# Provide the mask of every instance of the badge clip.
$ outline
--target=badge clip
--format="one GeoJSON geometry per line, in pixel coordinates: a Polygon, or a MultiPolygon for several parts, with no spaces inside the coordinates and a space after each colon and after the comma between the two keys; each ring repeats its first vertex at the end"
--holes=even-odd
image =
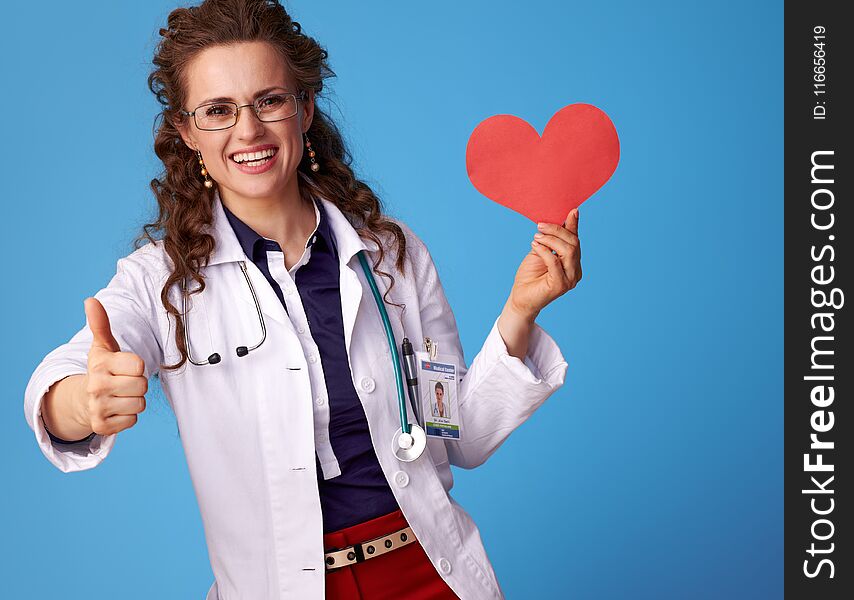
{"type": "Polygon", "coordinates": [[[438,342],[435,342],[428,337],[424,337],[424,348],[431,360],[435,360],[438,353],[438,342]]]}

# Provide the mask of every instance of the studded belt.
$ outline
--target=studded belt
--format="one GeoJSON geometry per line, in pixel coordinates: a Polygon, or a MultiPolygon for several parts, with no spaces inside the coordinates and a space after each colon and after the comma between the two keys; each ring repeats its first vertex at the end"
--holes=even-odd
{"type": "Polygon", "coordinates": [[[362,562],[382,555],[417,541],[410,526],[393,533],[349,546],[339,550],[335,550],[325,553],[325,562],[327,571],[362,562]]]}

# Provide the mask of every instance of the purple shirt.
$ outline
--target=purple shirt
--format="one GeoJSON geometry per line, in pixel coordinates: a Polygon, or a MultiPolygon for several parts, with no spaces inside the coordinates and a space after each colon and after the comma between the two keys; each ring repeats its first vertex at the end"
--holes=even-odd
{"type": "MultiPolygon", "coordinates": [[[[353,384],[345,342],[339,283],[340,269],[337,248],[322,202],[315,202],[319,212],[319,222],[306,247],[311,249],[308,261],[296,270],[294,279],[308,320],[311,335],[319,350],[328,396],[330,415],[329,427],[330,441],[342,473],[330,479],[323,479],[319,461],[317,465],[318,481],[325,534],[398,510],[398,506],[378,461],[371,440],[366,416],[353,384]]],[[[277,242],[261,236],[238,218],[223,204],[224,211],[245,253],[260,269],[287,310],[281,289],[268,270],[266,250],[282,251],[277,242]]]]}

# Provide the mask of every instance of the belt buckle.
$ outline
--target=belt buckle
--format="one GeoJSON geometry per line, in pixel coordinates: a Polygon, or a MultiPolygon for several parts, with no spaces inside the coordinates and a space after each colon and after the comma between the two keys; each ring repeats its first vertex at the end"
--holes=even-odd
{"type": "Polygon", "coordinates": [[[362,547],[362,543],[358,543],[342,548],[331,548],[324,553],[327,555],[347,551],[346,558],[348,562],[341,562],[337,566],[333,566],[327,561],[335,559],[327,556],[326,563],[326,573],[333,572],[344,567],[363,562],[367,559],[366,558],[362,547]]]}
{"type": "MultiPolygon", "coordinates": [[[[355,563],[357,564],[365,561],[366,559],[363,548],[362,546],[364,542],[362,543],[357,543],[352,546],[353,550],[353,553],[355,553],[355,563]]],[[[349,553],[348,556],[349,559],[349,553]]]]}
{"type": "Polygon", "coordinates": [[[326,572],[331,572],[344,567],[364,562],[369,559],[380,556],[394,549],[393,537],[397,536],[403,543],[397,546],[398,548],[416,541],[409,527],[397,531],[339,549],[332,548],[325,552],[326,572]],[[335,565],[337,557],[327,555],[345,553],[340,563],[335,565]],[[383,540],[383,547],[378,543],[383,540]]]}

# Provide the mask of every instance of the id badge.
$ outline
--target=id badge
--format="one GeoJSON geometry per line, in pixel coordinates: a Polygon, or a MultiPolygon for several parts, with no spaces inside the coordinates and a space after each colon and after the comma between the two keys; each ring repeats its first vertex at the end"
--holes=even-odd
{"type": "Polygon", "coordinates": [[[453,358],[436,354],[432,356],[426,352],[420,351],[415,353],[418,360],[419,391],[425,432],[427,436],[444,439],[461,440],[461,433],[458,394],[458,368],[453,358]]]}

